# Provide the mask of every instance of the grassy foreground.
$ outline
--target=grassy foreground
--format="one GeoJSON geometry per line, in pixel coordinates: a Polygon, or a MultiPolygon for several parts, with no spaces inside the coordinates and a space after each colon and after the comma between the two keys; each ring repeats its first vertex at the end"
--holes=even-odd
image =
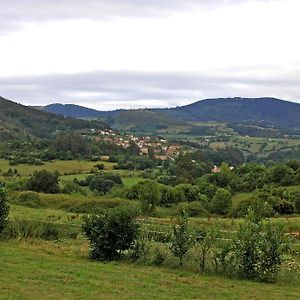
{"type": "Polygon", "coordinates": [[[168,270],[163,268],[134,265],[129,265],[125,263],[103,263],[90,261],[86,257],[86,247],[82,249],[72,248],[64,244],[58,244],[47,242],[21,242],[11,241],[9,242],[0,242],[0,299],[127,299],[299,299],[300,287],[296,287],[274,284],[263,284],[247,281],[232,280],[213,276],[204,276],[183,271],[168,270]]]}

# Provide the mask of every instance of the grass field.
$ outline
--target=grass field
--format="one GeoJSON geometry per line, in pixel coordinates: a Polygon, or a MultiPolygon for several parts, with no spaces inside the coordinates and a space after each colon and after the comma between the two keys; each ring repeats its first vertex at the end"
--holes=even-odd
{"type": "MultiPolygon", "coordinates": [[[[88,173],[93,167],[97,162],[70,160],[66,161],[58,160],[47,162],[40,166],[37,166],[25,164],[21,164],[14,166],[10,166],[7,160],[0,159],[0,170],[5,173],[9,168],[16,169],[21,176],[28,176],[35,171],[39,171],[44,169],[51,172],[58,171],[63,175],[65,174],[84,173],[88,173]]],[[[105,169],[109,170],[113,170],[114,163],[106,162],[100,162],[105,165],[105,169]]]]}
{"type": "Polygon", "coordinates": [[[84,247],[76,251],[72,245],[56,243],[32,241],[31,243],[10,241],[11,242],[0,242],[0,299],[115,299],[275,299],[299,299],[300,286],[273,284],[263,284],[247,281],[235,280],[212,276],[204,276],[182,270],[170,270],[163,268],[134,265],[129,265],[125,263],[106,263],[94,262],[87,259],[87,248],[84,247]]]}

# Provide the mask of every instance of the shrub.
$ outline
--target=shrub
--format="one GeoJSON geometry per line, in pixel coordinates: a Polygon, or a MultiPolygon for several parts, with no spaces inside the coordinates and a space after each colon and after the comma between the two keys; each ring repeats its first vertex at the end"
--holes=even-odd
{"type": "Polygon", "coordinates": [[[86,195],[86,193],[79,185],[74,182],[67,182],[64,186],[62,190],[62,193],[69,194],[75,194],[86,195]]]}
{"type": "Polygon", "coordinates": [[[28,191],[24,191],[19,194],[13,202],[17,202],[17,204],[19,204],[34,208],[44,207],[43,203],[39,194],[35,192],[28,191]]]}
{"type": "Polygon", "coordinates": [[[263,201],[254,196],[247,199],[240,201],[230,208],[229,215],[231,217],[237,218],[244,217],[248,214],[249,209],[253,210],[255,214],[260,216],[263,217],[270,217],[274,215],[274,211],[272,205],[266,201],[263,201]]]}
{"type": "Polygon", "coordinates": [[[19,239],[40,238],[48,240],[55,240],[63,238],[69,238],[76,239],[79,232],[77,227],[59,224],[48,222],[43,222],[28,220],[17,219],[9,220],[9,221],[2,235],[2,238],[7,239],[19,239]]]}
{"type": "Polygon", "coordinates": [[[7,222],[7,218],[9,210],[9,208],[7,204],[5,194],[2,188],[0,188],[0,234],[1,234],[5,227],[7,222]]]}
{"type": "Polygon", "coordinates": [[[149,242],[144,238],[141,238],[141,237],[137,239],[132,247],[132,252],[131,250],[130,258],[134,261],[136,261],[140,259],[146,260],[146,258],[150,248],[149,242]]]}
{"type": "Polygon", "coordinates": [[[119,175],[115,174],[109,173],[100,172],[92,176],[88,176],[86,179],[86,183],[92,191],[97,191],[103,194],[105,194],[111,190],[114,186],[122,185],[122,181],[119,175]]]}
{"type": "Polygon", "coordinates": [[[189,226],[188,219],[188,215],[184,212],[182,213],[177,215],[177,219],[175,224],[173,224],[173,233],[170,244],[170,249],[174,256],[178,257],[180,261],[180,266],[182,266],[182,262],[183,258],[187,253],[190,249],[191,247],[194,243],[194,236],[189,226]]]}
{"type": "Polygon", "coordinates": [[[199,256],[199,262],[200,272],[204,273],[205,272],[206,264],[207,259],[209,255],[213,250],[216,243],[216,239],[220,236],[220,231],[215,228],[211,228],[206,231],[201,231],[199,235],[197,233],[197,240],[199,256]]]}
{"type": "Polygon", "coordinates": [[[136,211],[132,210],[127,207],[121,207],[119,208],[112,209],[100,215],[92,215],[86,218],[83,226],[83,230],[90,243],[91,249],[90,255],[92,259],[101,260],[111,260],[118,259],[122,253],[124,251],[132,248],[139,233],[139,224],[135,221],[136,211]]]}
{"type": "Polygon", "coordinates": [[[157,248],[159,249],[155,249],[156,251],[155,250],[155,255],[153,259],[153,264],[157,266],[159,266],[163,265],[163,262],[164,264],[166,257],[165,259],[165,254],[160,250],[162,249],[157,248]]]}
{"type": "Polygon", "coordinates": [[[141,202],[141,209],[144,214],[151,214],[154,210],[156,205],[159,203],[161,196],[158,186],[159,185],[155,182],[150,180],[147,180],[136,185],[137,190],[138,194],[138,198],[141,202]]]}
{"type": "Polygon", "coordinates": [[[295,208],[294,204],[286,200],[282,199],[273,204],[273,207],[274,211],[280,214],[293,214],[295,209],[295,208]]]}
{"type": "Polygon", "coordinates": [[[228,213],[229,208],[231,204],[231,194],[228,190],[223,188],[218,188],[212,200],[211,206],[213,214],[214,213],[224,215],[228,213]]]}
{"type": "Polygon", "coordinates": [[[209,214],[203,207],[201,203],[197,201],[192,201],[194,202],[184,202],[179,204],[177,210],[178,213],[181,214],[184,212],[186,212],[190,217],[201,216],[208,216],[209,214]]]}
{"type": "Polygon", "coordinates": [[[57,173],[52,173],[45,170],[41,170],[43,171],[35,171],[28,181],[26,185],[26,189],[29,190],[38,192],[42,192],[52,194],[58,193],[60,190],[58,183],[59,174],[57,173]]]}
{"type": "Polygon", "coordinates": [[[261,217],[255,215],[252,210],[248,215],[245,223],[241,224],[236,237],[220,254],[222,264],[229,267],[242,277],[269,282],[274,281],[278,272],[279,267],[283,261],[283,256],[290,248],[290,241],[284,234],[282,227],[278,227],[272,226],[270,223],[264,224],[261,217]]]}

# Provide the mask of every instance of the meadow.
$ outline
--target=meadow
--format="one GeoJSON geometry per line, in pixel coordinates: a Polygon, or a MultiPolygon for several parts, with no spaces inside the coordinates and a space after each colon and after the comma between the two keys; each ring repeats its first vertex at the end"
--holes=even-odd
{"type": "MultiPolygon", "coordinates": [[[[178,259],[171,254],[166,243],[172,231],[172,223],[177,211],[176,206],[156,209],[152,217],[138,217],[142,234],[151,239],[151,251],[146,261],[131,262],[127,253],[121,261],[106,263],[89,260],[89,244],[82,234],[83,215],[122,205],[138,207],[140,203],[136,201],[105,197],[89,193],[85,196],[76,194],[47,194],[31,192],[11,192],[9,197],[10,209],[9,218],[17,224],[25,233],[13,239],[0,241],[0,299],[58,299],[100,299],[167,299],[298,299],[300,292],[300,269],[290,274],[288,267],[282,269],[277,282],[273,284],[260,283],[215,275],[199,274],[196,248],[185,259],[183,268],[178,267],[178,259]],[[50,229],[60,233],[59,238],[42,239],[38,231],[50,229]],[[153,263],[159,252],[165,256],[164,262],[157,266],[153,263]]],[[[213,217],[190,217],[190,224],[197,229],[220,228],[221,241],[232,239],[243,220],[212,216],[213,217]]],[[[60,181],[63,184],[74,179],[84,179],[95,164],[94,162],[74,161],[55,161],[38,167],[49,171],[62,170],[66,175],[61,176],[60,181]]],[[[287,234],[300,232],[300,215],[287,216],[270,218],[271,223],[282,225],[287,234]]],[[[113,169],[114,164],[105,162],[105,169],[120,175],[125,186],[129,187],[144,179],[140,176],[140,172],[113,169]]],[[[19,165],[15,167],[22,176],[29,176],[38,166],[19,165]]],[[[300,265],[300,242],[296,241],[293,247],[293,253],[291,257],[297,266],[300,265]]],[[[234,203],[251,197],[252,193],[237,193],[233,198],[234,203]]],[[[1,169],[9,167],[7,162],[0,160],[1,169]]],[[[289,186],[288,190],[299,191],[300,186],[289,186]]]]}
{"type": "Polygon", "coordinates": [[[215,276],[201,275],[185,270],[177,270],[161,267],[145,266],[123,262],[115,263],[105,263],[90,261],[87,257],[87,245],[73,245],[68,242],[57,243],[36,240],[29,242],[0,242],[0,286],[1,290],[0,299],[58,299],[150,299],[198,299],[299,299],[300,286],[289,283],[279,284],[265,284],[231,279],[215,276]]]}
{"type": "MultiPolygon", "coordinates": [[[[28,176],[35,171],[48,170],[46,171],[53,172],[58,171],[61,175],[76,174],[87,173],[98,163],[94,162],[81,160],[56,160],[50,161],[38,166],[34,165],[23,164],[19,164],[16,166],[10,166],[8,161],[0,158],[0,170],[5,173],[9,168],[18,170],[18,174],[22,176],[28,176]]],[[[105,165],[105,169],[109,170],[113,170],[114,163],[106,162],[100,162],[105,165]]]]}

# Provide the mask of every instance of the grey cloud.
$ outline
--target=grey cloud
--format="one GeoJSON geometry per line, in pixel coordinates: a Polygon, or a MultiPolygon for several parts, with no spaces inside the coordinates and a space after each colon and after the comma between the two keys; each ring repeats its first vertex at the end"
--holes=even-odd
{"type": "MultiPolygon", "coordinates": [[[[52,20],[81,19],[110,19],[116,17],[151,17],[160,16],[190,10],[195,10],[209,8],[224,5],[233,5],[249,1],[249,0],[168,0],[83,0],[30,0],[0,0],[0,35],[10,30],[14,30],[21,27],[28,22],[42,22],[52,20]]],[[[257,0],[260,1],[279,1],[277,0],[257,0]]]]}
{"type": "Polygon", "coordinates": [[[23,103],[33,105],[42,105],[55,102],[80,104],[104,110],[120,108],[157,107],[168,107],[182,105],[206,98],[242,96],[243,97],[252,97],[271,96],[294,101],[300,100],[299,86],[300,82],[299,72],[277,69],[271,69],[267,78],[262,77],[259,67],[248,76],[241,76],[242,71],[223,70],[213,71],[206,73],[137,72],[94,72],[66,75],[52,75],[5,78],[0,78],[0,94],[5,97],[23,103]]]}

